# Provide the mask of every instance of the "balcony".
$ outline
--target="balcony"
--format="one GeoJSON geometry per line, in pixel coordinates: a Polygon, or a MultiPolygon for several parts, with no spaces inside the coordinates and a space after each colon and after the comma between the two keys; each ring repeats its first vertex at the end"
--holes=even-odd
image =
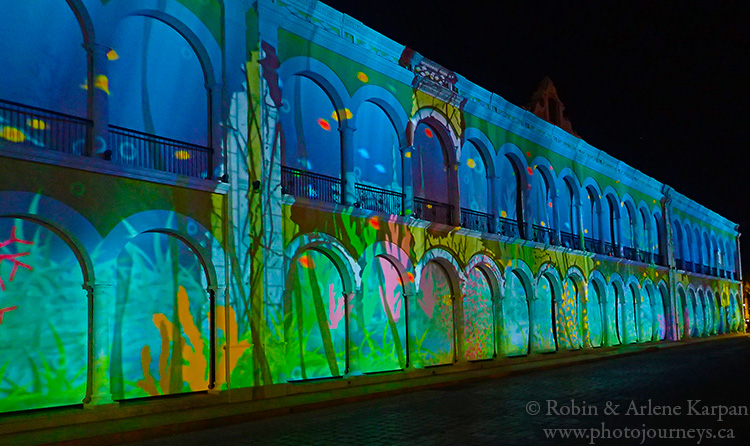
{"type": "Polygon", "coordinates": [[[211,149],[210,148],[120,127],[109,125],[109,146],[112,150],[111,160],[118,164],[151,169],[199,178],[208,178],[210,174],[211,149]]]}
{"type": "Polygon", "coordinates": [[[597,253],[600,251],[599,246],[599,241],[593,238],[588,237],[584,237],[584,247],[585,251],[592,253],[597,253]]]}
{"type": "Polygon", "coordinates": [[[490,232],[491,222],[493,215],[472,210],[461,208],[461,225],[462,227],[483,232],[490,232]]]}
{"type": "Polygon", "coordinates": [[[395,215],[400,215],[402,211],[403,207],[404,194],[371,186],[360,184],[355,184],[356,201],[355,206],[364,209],[395,215]]]}
{"type": "MultiPolygon", "coordinates": [[[[72,155],[87,156],[93,153],[93,124],[90,120],[8,101],[0,100],[0,144],[27,145],[72,155]]],[[[109,126],[109,140],[95,145],[109,147],[113,164],[150,169],[198,178],[209,178],[212,173],[211,165],[212,153],[211,148],[188,143],[115,126],[109,126]]]]}
{"type": "Polygon", "coordinates": [[[282,166],[281,169],[281,186],[282,194],[305,198],[309,199],[334,203],[341,203],[342,180],[324,175],[282,166]]]}
{"type": "Polygon", "coordinates": [[[555,240],[554,234],[554,230],[550,228],[543,226],[536,225],[532,225],[532,237],[533,241],[540,243],[549,244],[554,244],[555,240]]]}
{"type": "Polygon", "coordinates": [[[577,236],[571,233],[563,231],[560,231],[561,245],[567,248],[575,249],[579,249],[578,238],[577,236]]]}
{"type": "Polygon", "coordinates": [[[429,221],[451,225],[452,223],[452,216],[453,206],[419,197],[414,197],[414,203],[412,215],[416,218],[429,221]]]}
{"type": "Polygon", "coordinates": [[[69,115],[7,101],[0,100],[0,145],[29,144],[39,148],[75,155],[85,155],[87,143],[90,139],[93,123],[89,120],[69,115]]]}
{"type": "Polygon", "coordinates": [[[652,253],[648,251],[637,250],[636,254],[637,260],[643,263],[651,263],[652,259],[652,253]]]}
{"type": "Polygon", "coordinates": [[[505,218],[499,217],[499,226],[498,230],[499,234],[507,237],[516,238],[520,238],[520,233],[519,226],[517,220],[505,218]]]}

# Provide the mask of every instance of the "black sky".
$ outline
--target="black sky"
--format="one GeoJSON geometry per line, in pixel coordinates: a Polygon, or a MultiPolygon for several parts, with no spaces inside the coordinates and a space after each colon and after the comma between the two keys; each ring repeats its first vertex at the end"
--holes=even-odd
{"type": "MultiPolygon", "coordinates": [[[[743,2],[642,1],[478,1],[442,2],[415,0],[361,2],[342,0],[327,0],[323,2],[359,20],[371,28],[458,73],[516,105],[526,105],[545,74],[553,80],[575,130],[587,142],[741,225],[741,232],[750,229],[750,158],[747,153],[750,137],[750,7],[743,2]]],[[[742,260],[746,272],[750,254],[742,260]]]]}

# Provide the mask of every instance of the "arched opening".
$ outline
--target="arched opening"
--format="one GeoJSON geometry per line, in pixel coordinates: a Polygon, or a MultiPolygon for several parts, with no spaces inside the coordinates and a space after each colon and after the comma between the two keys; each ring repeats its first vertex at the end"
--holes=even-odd
{"type": "Polygon", "coordinates": [[[350,333],[350,355],[357,369],[365,373],[404,369],[406,365],[407,332],[406,327],[406,310],[403,283],[404,279],[391,261],[378,255],[362,269],[362,278],[361,291],[351,306],[350,313],[351,326],[350,333]]]}
{"type": "Polygon", "coordinates": [[[542,274],[537,281],[535,292],[535,298],[529,303],[531,307],[530,316],[530,326],[529,330],[530,342],[530,353],[536,353],[553,352],[559,347],[555,334],[559,337],[560,334],[555,325],[556,313],[556,298],[553,280],[559,280],[551,274],[542,274]]]}
{"type": "Polygon", "coordinates": [[[585,187],[585,198],[582,207],[582,217],[584,237],[585,249],[589,252],[598,252],[599,244],[601,237],[600,231],[602,214],[601,211],[601,202],[597,191],[591,186],[585,187]]]}
{"type": "Polygon", "coordinates": [[[682,287],[678,287],[677,292],[677,299],[675,303],[677,334],[676,339],[682,339],[689,338],[689,317],[687,313],[687,308],[688,306],[686,293],[682,287]]]}
{"type": "Polygon", "coordinates": [[[705,309],[704,298],[700,290],[697,295],[691,291],[692,295],[694,299],[694,313],[695,323],[693,329],[693,336],[697,337],[701,337],[706,335],[706,322],[705,309]]]}
{"type": "Polygon", "coordinates": [[[57,0],[40,0],[32,2],[9,2],[3,6],[3,14],[0,20],[0,83],[0,145],[29,144],[67,153],[84,154],[86,141],[87,123],[82,118],[88,117],[88,69],[87,58],[80,26],[74,14],[66,2],[57,0]]]}
{"type": "MultiPolygon", "coordinates": [[[[392,121],[382,108],[371,102],[363,102],[356,113],[356,130],[353,134],[354,144],[354,173],[356,180],[356,202],[359,207],[395,215],[400,215],[403,207],[402,191],[402,162],[397,131],[392,121]]],[[[346,109],[341,114],[346,114],[346,109]]]]}
{"type": "Polygon", "coordinates": [[[650,282],[640,288],[641,292],[639,298],[640,301],[638,314],[639,332],[639,342],[648,342],[653,340],[654,328],[653,324],[654,318],[653,312],[654,292],[653,287],[650,282]]]}
{"type": "Polygon", "coordinates": [[[126,244],[117,259],[116,303],[113,332],[113,347],[110,362],[112,394],[115,399],[123,399],[208,390],[213,376],[211,357],[215,347],[211,344],[211,302],[207,290],[207,274],[200,259],[190,247],[176,237],[164,233],[149,232],[138,235],[126,244]]]}
{"type": "Polygon", "coordinates": [[[518,164],[509,154],[500,157],[498,163],[498,175],[500,179],[500,189],[498,192],[498,208],[500,211],[500,233],[509,237],[518,237],[525,238],[524,217],[523,207],[524,199],[524,189],[526,182],[522,179],[526,172],[522,172],[521,168],[518,164]]]}
{"type": "Polygon", "coordinates": [[[652,248],[655,255],[655,263],[659,265],[665,265],[664,246],[664,227],[662,223],[663,221],[661,215],[658,213],[654,213],[653,218],[653,243],[652,248]]]}
{"type": "Polygon", "coordinates": [[[346,370],[345,356],[346,352],[346,301],[341,274],[332,259],[325,252],[311,249],[296,257],[289,270],[285,300],[285,324],[287,360],[290,380],[300,380],[342,376],[346,370]]]}
{"type": "Polygon", "coordinates": [[[0,217],[0,412],[23,410],[66,405],[80,404],[86,395],[88,339],[88,299],[85,291],[83,270],[73,249],[53,231],[30,220],[0,217]]]}
{"type": "Polygon", "coordinates": [[[638,322],[636,319],[637,303],[636,299],[639,298],[639,294],[637,286],[630,281],[624,290],[621,315],[622,314],[621,320],[622,333],[621,340],[625,343],[629,344],[637,342],[639,338],[637,330],[638,322]]]}
{"type": "Polygon", "coordinates": [[[431,260],[423,268],[420,276],[419,289],[415,305],[410,305],[410,351],[414,352],[414,365],[425,366],[452,364],[455,358],[455,343],[454,310],[455,289],[447,269],[437,260],[431,260]]]}
{"type": "Polygon", "coordinates": [[[609,193],[602,202],[602,220],[603,218],[602,230],[603,254],[614,256],[618,256],[620,242],[619,223],[620,219],[619,202],[613,194],[609,193]]]}
{"type": "Polygon", "coordinates": [[[535,165],[531,172],[531,196],[530,205],[532,229],[532,239],[540,243],[549,244],[555,242],[555,235],[554,231],[555,225],[555,210],[553,197],[555,192],[551,186],[553,181],[546,166],[535,165]]]}
{"type": "Polygon", "coordinates": [[[467,141],[463,146],[458,170],[461,213],[461,226],[483,232],[490,232],[489,188],[487,164],[478,148],[474,143],[467,141]]]}
{"type": "Polygon", "coordinates": [[[568,248],[579,249],[579,244],[578,239],[580,231],[578,214],[576,211],[578,208],[578,200],[577,187],[572,184],[572,180],[568,177],[564,177],[562,183],[563,185],[559,200],[559,205],[561,244],[568,248]]]}
{"type": "Polygon", "coordinates": [[[603,304],[602,299],[606,292],[601,282],[597,280],[590,280],[588,283],[588,288],[586,306],[587,317],[586,318],[586,325],[588,329],[588,334],[592,347],[599,347],[605,344],[605,322],[604,313],[601,308],[603,304]]]}
{"type": "Polygon", "coordinates": [[[622,201],[623,206],[622,207],[624,215],[622,226],[622,243],[624,256],[631,260],[638,260],[636,248],[637,246],[637,237],[636,232],[638,227],[637,222],[637,215],[631,201],[622,201]]]}
{"type": "Polygon", "coordinates": [[[472,361],[493,358],[495,350],[495,331],[492,282],[489,270],[478,264],[467,273],[463,288],[464,354],[465,359],[472,361]]]}
{"type": "Polygon", "coordinates": [[[610,279],[609,291],[609,295],[607,299],[606,312],[608,321],[608,345],[618,345],[623,343],[623,331],[622,304],[624,301],[624,293],[621,282],[618,280],[614,281],[610,279]]]}
{"type": "Polygon", "coordinates": [[[447,224],[452,224],[453,206],[451,202],[450,188],[458,186],[452,184],[450,171],[453,167],[448,156],[446,145],[441,139],[441,134],[436,127],[420,121],[416,128],[414,136],[414,152],[412,156],[412,179],[414,198],[414,206],[413,215],[419,219],[447,224]]]}
{"type": "Polygon", "coordinates": [[[676,263],[678,269],[684,269],[683,264],[683,258],[684,258],[682,250],[682,230],[679,221],[674,220],[672,224],[672,231],[673,235],[672,239],[673,243],[673,250],[676,263]]]}
{"type": "Polygon", "coordinates": [[[649,253],[653,253],[652,242],[653,235],[652,237],[653,230],[651,229],[652,221],[646,209],[640,207],[640,230],[638,236],[638,248],[643,256],[641,257],[641,261],[646,262],[650,262],[650,257],[649,253]]]}
{"type": "Polygon", "coordinates": [[[706,307],[708,316],[707,319],[709,334],[713,335],[717,334],[718,330],[718,314],[717,307],[714,294],[709,289],[706,293],[706,307]]]}
{"type": "Polygon", "coordinates": [[[653,308],[654,328],[656,340],[662,340],[667,339],[668,331],[667,322],[668,300],[668,296],[666,288],[662,282],[656,289],[654,296],[653,308]]]}
{"type": "Polygon", "coordinates": [[[157,19],[143,16],[130,16],[120,21],[114,33],[113,52],[108,65],[110,78],[108,86],[110,133],[109,148],[114,162],[206,178],[213,174],[209,170],[209,93],[206,86],[207,82],[201,62],[189,42],[172,27],[157,19]]]}
{"type": "Polygon", "coordinates": [[[712,255],[711,257],[711,246],[709,238],[708,233],[704,231],[702,238],[703,242],[702,245],[703,251],[702,257],[703,265],[702,269],[704,274],[710,274],[710,268],[712,255]]]}
{"type": "MultiPolygon", "coordinates": [[[[311,199],[332,202],[341,202],[341,136],[337,129],[340,116],[329,94],[316,82],[310,78],[296,74],[289,79],[283,90],[283,102],[289,106],[282,107],[280,117],[283,133],[281,156],[283,193],[311,199]]],[[[342,110],[341,117],[349,117],[346,110],[342,110]]]]}
{"type": "Polygon", "coordinates": [[[568,275],[562,283],[562,292],[560,297],[557,301],[556,326],[558,340],[558,344],[561,349],[579,349],[582,345],[580,326],[580,310],[579,306],[580,300],[579,284],[568,275]]]}
{"type": "Polygon", "coordinates": [[[503,320],[503,329],[500,344],[504,353],[508,356],[519,356],[528,354],[530,347],[529,337],[530,317],[530,297],[527,292],[527,287],[525,281],[515,269],[507,277],[505,287],[505,296],[502,302],[503,320]]]}

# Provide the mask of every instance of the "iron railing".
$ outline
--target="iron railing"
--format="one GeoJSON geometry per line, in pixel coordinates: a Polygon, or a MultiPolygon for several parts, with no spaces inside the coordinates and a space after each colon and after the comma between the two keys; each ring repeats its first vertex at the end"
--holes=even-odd
{"type": "Polygon", "coordinates": [[[688,261],[684,261],[684,270],[692,272],[693,270],[693,262],[688,261]]]}
{"type": "Polygon", "coordinates": [[[638,250],[637,251],[637,260],[643,263],[650,263],[652,260],[652,253],[648,251],[638,250]]]}
{"type": "Polygon", "coordinates": [[[707,275],[709,275],[710,271],[710,269],[708,265],[702,264],[700,270],[701,273],[707,275]]]}
{"type": "Polygon", "coordinates": [[[560,236],[561,240],[560,241],[562,246],[573,249],[579,249],[579,244],[577,236],[571,233],[563,231],[560,231],[560,236]]]}
{"type": "Polygon", "coordinates": [[[491,221],[493,216],[489,214],[464,208],[461,208],[461,226],[465,228],[476,230],[482,232],[490,232],[491,221]]]}
{"type": "Polygon", "coordinates": [[[664,255],[662,254],[655,253],[653,254],[654,258],[654,263],[661,266],[666,266],[666,260],[664,255]]]}
{"type": "Polygon", "coordinates": [[[400,215],[402,211],[403,207],[404,194],[371,186],[360,184],[355,184],[356,200],[355,206],[365,209],[395,215],[400,215]]]}
{"type": "Polygon", "coordinates": [[[608,255],[614,257],[619,257],[618,252],[617,246],[610,242],[605,241],[603,244],[603,252],[600,254],[608,255]]]}
{"type": "Polygon", "coordinates": [[[600,251],[599,246],[599,240],[589,237],[584,237],[584,249],[588,252],[592,253],[596,253],[600,251]]]}
{"type": "Polygon", "coordinates": [[[542,243],[549,244],[553,244],[555,241],[554,235],[554,231],[550,228],[544,226],[536,225],[532,225],[532,239],[537,242],[542,243]]]}
{"type": "Polygon", "coordinates": [[[500,217],[499,222],[498,233],[507,237],[520,238],[520,232],[518,223],[515,219],[511,219],[500,217]]]}
{"type": "Polygon", "coordinates": [[[109,125],[109,143],[112,161],[119,164],[151,169],[199,178],[209,178],[211,174],[211,148],[154,135],[117,126],[109,125]]]}
{"type": "Polygon", "coordinates": [[[297,197],[302,197],[310,199],[335,203],[341,203],[342,180],[324,175],[283,166],[281,168],[281,182],[282,194],[291,195],[297,197]]]}
{"type": "Polygon", "coordinates": [[[92,121],[74,116],[8,101],[0,100],[0,145],[13,144],[28,144],[38,147],[65,153],[79,155],[86,155],[86,147],[91,135],[92,121]]]}
{"type": "Polygon", "coordinates": [[[634,261],[638,261],[637,249],[630,247],[624,246],[623,249],[623,254],[624,258],[634,261]]]}
{"type": "Polygon", "coordinates": [[[447,224],[452,224],[452,216],[453,206],[448,204],[438,202],[419,197],[414,197],[413,216],[423,220],[447,224]]]}
{"type": "Polygon", "coordinates": [[[677,269],[684,270],[684,261],[681,259],[679,259],[675,258],[675,265],[677,269]]]}
{"type": "Polygon", "coordinates": [[[718,277],[718,271],[716,267],[711,267],[711,275],[716,277],[717,275],[718,277]]]}

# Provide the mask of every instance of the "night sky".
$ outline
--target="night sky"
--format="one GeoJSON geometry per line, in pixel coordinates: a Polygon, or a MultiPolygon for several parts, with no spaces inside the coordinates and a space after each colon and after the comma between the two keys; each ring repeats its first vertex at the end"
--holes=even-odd
{"type": "MultiPolygon", "coordinates": [[[[750,187],[748,147],[750,134],[750,10],[743,2],[525,1],[467,1],[448,3],[409,0],[364,2],[345,0],[327,0],[323,2],[359,20],[366,25],[519,106],[526,105],[545,74],[552,78],[575,131],[588,143],[664,183],[741,226],[740,231],[750,234],[750,187]]],[[[749,253],[743,256],[743,270],[748,271],[749,253]]],[[[749,238],[742,237],[743,251],[748,251],[749,238]]]]}

